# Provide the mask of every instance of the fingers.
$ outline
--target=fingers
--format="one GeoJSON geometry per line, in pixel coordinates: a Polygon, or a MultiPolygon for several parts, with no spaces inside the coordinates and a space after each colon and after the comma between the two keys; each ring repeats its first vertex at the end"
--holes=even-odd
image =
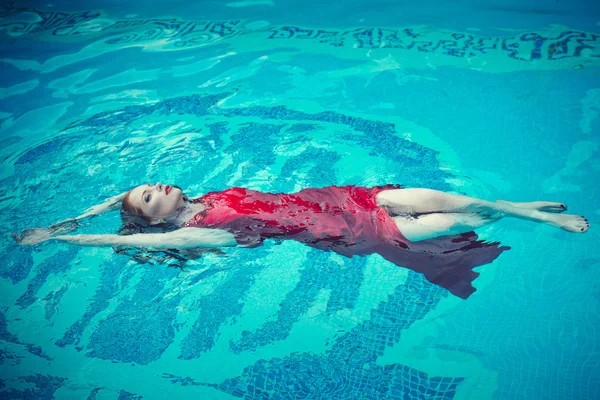
{"type": "Polygon", "coordinates": [[[11,233],[10,235],[17,243],[21,243],[23,240],[23,235],[11,233]]]}
{"type": "Polygon", "coordinates": [[[26,235],[14,234],[10,234],[10,236],[19,244],[24,245],[28,245],[35,244],[31,242],[26,235]]]}
{"type": "Polygon", "coordinates": [[[21,234],[17,234],[11,233],[10,236],[18,243],[24,245],[34,245],[46,241],[52,237],[52,233],[49,229],[43,228],[32,228],[23,230],[21,234]]]}

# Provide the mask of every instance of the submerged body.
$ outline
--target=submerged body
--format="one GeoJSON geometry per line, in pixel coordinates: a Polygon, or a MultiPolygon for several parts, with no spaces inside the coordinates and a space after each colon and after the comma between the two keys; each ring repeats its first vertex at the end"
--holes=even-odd
{"type": "Polygon", "coordinates": [[[509,247],[499,247],[497,243],[478,242],[476,233],[451,235],[412,242],[403,235],[396,222],[384,207],[379,206],[376,198],[378,193],[391,189],[398,190],[398,186],[389,185],[371,188],[348,186],[304,189],[296,193],[286,194],[265,193],[242,188],[233,188],[220,192],[212,192],[192,202],[204,205],[203,209],[182,226],[225,230],[233,234],[238,244],[250,247],[259,246],[265,239],[274,238],[291,239],[321,250],[330,251],[346,256],[377,254],[401,267],[406,267],[423,274],[428,280],[445,288],[461,298],[466,298],[476,290],[471,283],[478,275],[472,268],[491,262],[509,247]]]}

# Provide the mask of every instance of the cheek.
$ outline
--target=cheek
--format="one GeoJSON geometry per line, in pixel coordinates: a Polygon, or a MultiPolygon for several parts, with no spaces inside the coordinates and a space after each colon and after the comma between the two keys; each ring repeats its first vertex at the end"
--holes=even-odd
{"type": "Polygon", "coordinates": [[[174,196],[167,199],[165,201],[165,208],[167,208],[169,212],[170,213],[174,212],[177,206],[177,198],[174,196]]]}
{"type": "Polygon", "coordinates": [[[143,209],[145,216],[152,217],[158,216],[156,215],[160,213],[160,201],[152,200],[150,202],[145,204],[143,209]]]}
{"type": "Polygon", "coordinates": [[[174,210],[174,203],[168,199],[163,198],[161,199],[156,199],[153,203],[152,207],[152,211],[155,216],[165,216],[171,214],[174,210]]]}
{"type": "Polygon", "coordinates": [[[153,208],[151,203],[144,203],[141,208],[142,212],[143,212],[144,216],[151,217],[153,214],[153,208]]]}

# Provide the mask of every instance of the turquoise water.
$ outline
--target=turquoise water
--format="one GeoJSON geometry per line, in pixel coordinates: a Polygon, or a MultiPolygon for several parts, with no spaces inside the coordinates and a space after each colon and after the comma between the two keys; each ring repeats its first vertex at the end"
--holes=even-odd
{"type": "MultiPolygon", "coordinates": [[[[73,399],[192,398],[201,399],[596,399],[599,394],[600,259],[598,252],[600,153],[600,10],[589,2],[463,3],[456,5],[426,1],[417,6],[392,2],[331,4],[271,0],[188,4],[162,1],[149,4],[23,2],[3,5],[0,22],[0,206],[4,223],[0,274],[0,398],[73,399]],[[32,248],[17,246],[7,233],[53,224],[138,184],[158,181],[178,184],[192,197],[237,185],[276,193],[330,185],[399,183],[494,199],[559,201],[591,220],[592,229],[582,236],[519,220],[504,220],[477,231],[483,239],[512,247],[492,263],[478,269],[477,292],[467,300],[456,298],[412,271],[401,269],[376,255],[349,259],[290,242],[268,242],[255,249],[227,249],[225,257],[211,254],[189,262],[183,270],[158,264],[138,264],[110,250],[46,243],[32,248]]],[[[79,229],[78,233],[113,233],[121,226],[115,212],[95,217],[79,229]]]]}

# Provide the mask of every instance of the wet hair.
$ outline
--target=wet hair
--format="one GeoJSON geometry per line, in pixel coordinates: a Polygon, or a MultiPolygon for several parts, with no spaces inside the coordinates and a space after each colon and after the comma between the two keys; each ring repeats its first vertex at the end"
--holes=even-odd
{"type": "MultiPolygon", "coordinates": [[[[223,254],[220,250],[203,248],[193,249],[153,249],[130,246],[121,245],[112,247],[116,253],[124,255],[139,263],[161,264],[175,267],[182,268],[188,260],[200,258],[205,253],[223,254]]],[[[131,190],[125,196],[122,202],[120,213],[122,224],[117,233],[120,235],[130,235],[144,233],[165,233],[174,231],[180,228],[178,225],[170,223],[152,223],[152,218],[143,215],[142,210],[133,206],[129,200],[131,190]]],[[[183,196],[185,200],[188,201],[187,197],[183,196]]]]}

